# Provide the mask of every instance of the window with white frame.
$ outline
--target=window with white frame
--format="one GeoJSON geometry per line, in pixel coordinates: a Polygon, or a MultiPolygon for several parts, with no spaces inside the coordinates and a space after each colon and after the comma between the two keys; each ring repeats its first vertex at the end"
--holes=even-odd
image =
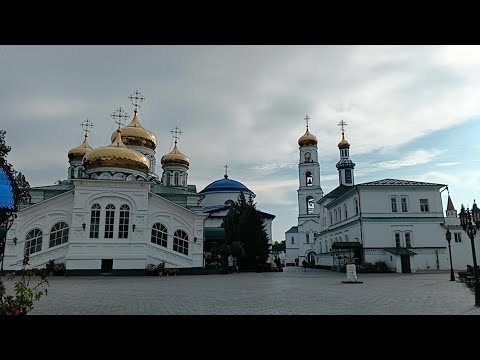
{"type": "Polygon", "coordinates": [[[42,245],[43,232],[39,229],[32,229],[27,235],[25,241],[25,255],[28,255],[41,251],[42,245]]]}
{"type": "Polygon", "coordinates": [[[461,235],[461,233],[454,233],[454,239],[456,243],[462,242],[461,235]]]}
{"type": "Polygon", "coordinates": [[[406,248],[410,248],[412,247],[411,238],[411,233],[409,232],[405,232],[405,246],[406,248]]]}
{"type": "Polygon", "coordinates": [[[338,221],[338,214],[336,208],[334,211],[334,215],[335,223],[339,222],[338,221]]]}
{"type": "Polygon", "coordinates": [[[52,228],[50,232],[50,239],[49,246],[50,248],[56,246],[60,245],[68,241],[68,237],[69,229],[68,225],[64,222],[60,222],[55,224],[52,228]]]}
{"type": "Polygon", "coordinates": [[[401,247],[401,242],[400,233],[398,232],[396,232],[394,236],[395,238],[395,246],[398,247],[396,248],[401,247]]]}
{"type": "Polygon", "coordinates": [[[91,208],[90,230],[90,238],[98,238],[99,236],[100,215],[101,208],[99,204],[93,204],[91,208]]]}
{"type": "Polygon", "coordinates": [[[334,224],[333,223],[333,219],[332,212],[329,213],[330,217],[330,225],[334,224]]]}
{"type": "Polygon", "coordinates": [[[119,233],[118,237],[121,238],[128,238],[129,217],[129,215],[130,209],[128,205],[124,204],[120,206],[119,223],[119,233]]]}
{"type": "Polygon", "coordinates": [[[407,197],[401,197],[401,208],[402,212],[408,212],[407,203],[407,197]]]}
{"type": "Polygon", "coordinates": [[[352,176],[351,169],[345,169],[345,182],[348,184],[352,183],[352,176]]]}
{"type": "Polygon", "coordinates": [[[391,197],[391,208],[392,212],[398,212],[397,204],[397,200],[396,197],[391,197]]]}
{"type": "Polygon", "coordinates": [[[188,235],[182,230],[178,230],[174,232],[173,250],[188,256],[188,235]]]}
{"type": "Polygon", "coordinates": [[[179,182],[179,174],[180,173],[176,172],[174,174],[174,185],[176,186],[180,185],[179,182]]]}
{"type": "Polygon", "coordinates": [[[151,242],[164,247],[167,247],[167,241],[168,233],[166,228],[163,224],[159,223],[155,223],[152,228],[151,237],[151,242]]]}
{"type": "Polygon", "coordinates": [[[106,206],[105,227],[104,238],[113,238],[114,230],[114,224],[115,206],[112,204],[110,204],[106,206]]]}
{"type": "Polygon", "coordinates": [[[429,212],[429,206],[428,199],[420,199],[420,208],[421,212],[429,212]]]}

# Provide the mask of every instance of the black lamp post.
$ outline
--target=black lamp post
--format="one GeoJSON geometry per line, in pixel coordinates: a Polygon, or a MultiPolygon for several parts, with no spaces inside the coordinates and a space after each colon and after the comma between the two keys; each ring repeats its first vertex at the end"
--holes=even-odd
{"type": "Polygon", "coordinates": [[[460,220],[462,228],[466,232],[469,237],[471,241],[473,259],[474,269],[474,275],[475,283],[474,281],[475,299],[475,306],[480,307],[480,287],[476,256],[475,249],[474,240],[477,230],[480,229],[480,209],[476,206],[475,199],[471,210],[465,209],[462,204],[460,215],[460,220]]]}
{"type": "Polygon", "coordinates": [[[446,239],[448,243],[449,252],[450,262],[450,281],[455,281],[455,279],[453,267],[452,263],[451,246],[451,241],[452,235],[451,237],[451,233],[448,228],[446,234],[446,239]]]}

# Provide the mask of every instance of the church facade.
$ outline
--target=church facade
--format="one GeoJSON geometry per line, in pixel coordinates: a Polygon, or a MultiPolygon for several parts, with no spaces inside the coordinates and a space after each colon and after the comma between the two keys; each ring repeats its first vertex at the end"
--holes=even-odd
{"type": "MultiPolygon", "coordinates": [[[[96,274],[103,273],[126,274],[144,274],[146,266],[164,261],[166,266],[171,268],[200,269],[204,264],[204,253],[203,248],[207,229],[220,234],[223,217],[228,213],[229,201],[236,201],[240,191],[246,189],[254,196],[243,184],[227,178],[215,181],[198,193],[195,185],[188,184],[188,173],[190,159],[180,151],[177,143],[179,130],[174,128],[175,144],[171,152],[161,157],[162,175],[157,175],[155,170],[157,141],[155,135],[140,124],[136,107],[145,98],[137,91],[129,97],[135,107],[133,118],[127,126],[121,125],[128,116],[121,107],[111,115],[118,123],[118,128],[112,135],[110,145],[93,149],[88,142],[88,129],[91,124],[87,121],[82,124],[86,130],[82,144],[68,151],[69,166],[66,180],[54,185],[30,188],[31,202],[17,213],[17,218],[8,232],[4,260],[4,270],[17,270],[21,268],[24,255],[29,255],[30,267],[44,267],[51,259],[56,263],[65,263],[67,274],[96,274]],[[237,185],[225,192],[219,181],[237,185]]],[[[264,214],[269,235],[271,240],[271,226],[274,215],[264,214]]]]}
{"type": "MultiPolygon", "coordinates": [[[[320,178],[317,151],[317,138],[308,130],[308,122],[306,132],[299,140],[299,208],[298,225],[294,226],[285,233],[287,256],[286,263],[295,264],[295,260],[301,263],[303,259],[318,265],[338,267],[344,266],[348,257],[352,256],[357,264],[383,262],[393,271],[406,273],[424,270],[446,270],[450,268],[446,237],[446,219],[443,214],[441,193],[448,185],[396,179],[385,179],[363,183],[355,184],[354,173],[355,164],[350,158],[350,143],[345,139],[344,126],[347,124],[342,121],[342,138],[338,145],[340,157],[336,165],[338,172],[339,186],[323,196],[320,186],[320,178]]],[[[456,248],[465,255],[452,254],[457,269],[465,269],[469,262],[468,251],[457,243],[456,248]]],[[[464,236],[456,227],[454,235],[458,242],[464,236]]]]}

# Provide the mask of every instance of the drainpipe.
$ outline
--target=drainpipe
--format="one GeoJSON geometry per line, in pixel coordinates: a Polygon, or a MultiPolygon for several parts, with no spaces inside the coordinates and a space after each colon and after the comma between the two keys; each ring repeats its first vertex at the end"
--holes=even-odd
{"type": "Polygon", "coordinates": [[[360,240],[362,245],[363,253],[363,261],[365,262],[366,257],[365,256],[365,250],[363,238],[363,230],[361,218],[361,208],[360,195],[358,186],[356,186],[356,188],[358,196],[359,214],[360,233],[360,240]]]}

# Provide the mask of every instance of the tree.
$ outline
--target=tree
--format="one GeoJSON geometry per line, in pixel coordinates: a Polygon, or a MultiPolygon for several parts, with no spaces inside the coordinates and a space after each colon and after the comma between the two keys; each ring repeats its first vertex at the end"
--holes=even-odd
{"type": "MultiPolygon", "coordinates": [[[[16,282],[14,288],[15,296],[9,295],[0,277],[0,315],[25,315],[33,309],[34,302],[40,299],[42,295],[48,293],[44,285],[48,285],[46,271],[28,270],[26,265],[29,265],[29,256],[25,255],[22,266],[22,277],[20,281],[16,282]],[[40,279],[36,286],[30,285],[30,278],[34,275],[40,275],[40,279]]],[[[5,131],[0,129],[0,166],[5,170],[7,177],[11,179],[6,183],[9,184],[9,195],[13,192],[14,202],[14,208],[8,207],[0,207],[0,231],[0,247],[1,265],[3,271],[3,262],[6,240],[6,235],[16,216],[14,213],[18,210],[19,205],[30,202],[30,196],[29,191],[30,187],[23,174],[15,171],[13,167],[7,160],[7,156],[11,149],[5,142],[5,131]]],[[[12,280],[16,274],[11,274],[12,280]]]]}
{"type": "MultiPolygon", "coordinates": [[[[248,267],[254,267],[258,262],[265,263],[268,258],[269,250],[268,237],[265,224],[251,196],[247,202],[244,193],[240,192],[237,201],[231,207],[222,225],[225,230],[226,241],[227,249],[234,244],[241,244],[246,254],[244,261],[248,267]]],[[[239,258],[240,262],[243,259],[239,258]]]]}

